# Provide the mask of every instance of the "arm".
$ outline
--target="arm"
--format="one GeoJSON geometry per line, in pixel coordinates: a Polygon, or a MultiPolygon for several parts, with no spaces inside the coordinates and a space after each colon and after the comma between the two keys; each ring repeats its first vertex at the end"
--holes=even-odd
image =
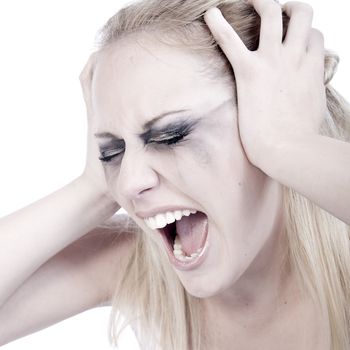
{"type": "Polygon", "coordinates": [[[98,148],[93,136],[93,125],[96,121],[93,117],[91,105],[91,88],[92,70],[96,60],[96,54],[91,54],[80,76],[80,80],[87,109],[88,125],[86,165],[82,175],[67,185],[42,199],[5,217],[0,220],[0,307],[5,304],[8,298],[44,263],[64,248],[87,233],[113,215],[120,207],[110,194],[105,179],[103,168],[98,159],[98,148]]]}
{"type": "Polygon", "coordinates": [[[26,279],[30,276],[44,263],[68,245],[81,237],[112,215],[120,206],[105,194],[96,189],[84,176],[80,176],[69,184],[44,198],[1,219],[0,220],[0,273],[1,277],[0,288],[0,308],[7,300],[26,279]]]}
{"type": "Polygon", "coordinates": [[[325,76],[325,57],[332,58],[325,53],[323,34],[312,27],[313,10],[309,5],[294,1],[285,3],[282,8],[275,0],[248,0],[260,17],[261,23],[258,47],[248,49],[235,31],[217,8],[210,9],[205,16],[205,20],[217,41],[230,62],[235,73],[237,89],[239,134],[242,144],[248,159],[268,175],[283,184],[294,189],[349,225],[350,223],[350,144],[318,134],[327,110],[325,82],[329,82],[325,76]],[[283,27],[284,22],[282,12],[289,17],[288,26],[283,27]]]}
{"type": "Polygon", "coordinates": [[[0,346],[4,345],[17,339],[38,331],[79,313],[95,307],[110,305],[111,297],[116,287],[120,282],[130,254],[133,252],[132,247],[135,235],[131,234],[133,230],[123,224],[123,215],[117,215],[121,229],[103,228],[99,227],[93,230],[61,251],[45,263],[23,283],[0,309],[0,346]]]}
{"type": "Polygon", "coordinates": [[[346,223],[350,226],[350,143],[345,142],[321,135],[302,136],[293,138],[288,138],[278,141],[274,139],[268,142],[260,143],[260,155],[255,165],[268,175],[284,185],[292,188],[315,203],[322,208],[346,223]]]}

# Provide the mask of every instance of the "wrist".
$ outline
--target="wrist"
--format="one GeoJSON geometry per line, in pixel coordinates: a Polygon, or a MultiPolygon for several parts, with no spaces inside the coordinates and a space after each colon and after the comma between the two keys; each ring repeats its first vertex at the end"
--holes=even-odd
{"type": "Polygon", "coordinates": [[[83,183],[87,186],[92,186],[95,190],[108,198],[112,198],[110,193],[105,182],[100,180],[97,180],[95,176],[93,176],[90,172],[85,169],[82,174],[78,177],[78,181],[83,183]]]}
{"type": "Polygon", "coordinates": [[[253,152],[252,161],[253,165],[257,167],[267,174],[267,175],[272,176],[275,168],[281,163],[282,158],[287,157],[294,153],[291,151],[297,147],[303,144],[307,144],[312,138],[316,138],[320,136],[316,134],[287,134],[279,135],[270,135],[256,142],[255,152],[253,152]]]}

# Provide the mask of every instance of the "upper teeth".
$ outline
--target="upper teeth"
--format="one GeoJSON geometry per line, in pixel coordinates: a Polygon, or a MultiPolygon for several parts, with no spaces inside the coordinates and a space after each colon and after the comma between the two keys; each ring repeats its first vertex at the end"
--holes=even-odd
{"type": "Polygon", "coordinates": [[[176,211],[157,214],[156,216],[144,219],[145,222],[148,227],[153,230],[165,227],[168,224],[175,222],[175,220],[179,220],[184,216],[189,216],[190,214],[194,214],[198,211],[194,210],[178,210],[176,211]]]}

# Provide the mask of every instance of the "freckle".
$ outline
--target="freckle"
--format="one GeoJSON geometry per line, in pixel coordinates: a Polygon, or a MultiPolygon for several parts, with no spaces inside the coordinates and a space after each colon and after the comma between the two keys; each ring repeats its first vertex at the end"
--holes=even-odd
{"type": "Polygon", "coordinates": [[[287,301],[285,301],[284,304],[287,304],[287,301]]]}
{"type": "Polygon", "coordinates": [[[240,182],[237,183],[239,184],[237,185],[242,186],[242,183],[240,182]]]}

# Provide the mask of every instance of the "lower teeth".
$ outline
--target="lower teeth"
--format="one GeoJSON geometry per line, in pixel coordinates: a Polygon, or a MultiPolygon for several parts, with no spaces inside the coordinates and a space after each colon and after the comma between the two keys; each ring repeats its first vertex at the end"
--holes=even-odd
{"type": "Polygon", "coordinates": [[[191,256],[187,256],[185,252],[182,251],[182,248],[178,235],[176,235],[173,247],[173,252],[176,259],[182,261],[189,261],[193,260],[198,257],[201,253],[203,249],[203,247],[199,248],[196,252],[191,254],[191,256]]]}

